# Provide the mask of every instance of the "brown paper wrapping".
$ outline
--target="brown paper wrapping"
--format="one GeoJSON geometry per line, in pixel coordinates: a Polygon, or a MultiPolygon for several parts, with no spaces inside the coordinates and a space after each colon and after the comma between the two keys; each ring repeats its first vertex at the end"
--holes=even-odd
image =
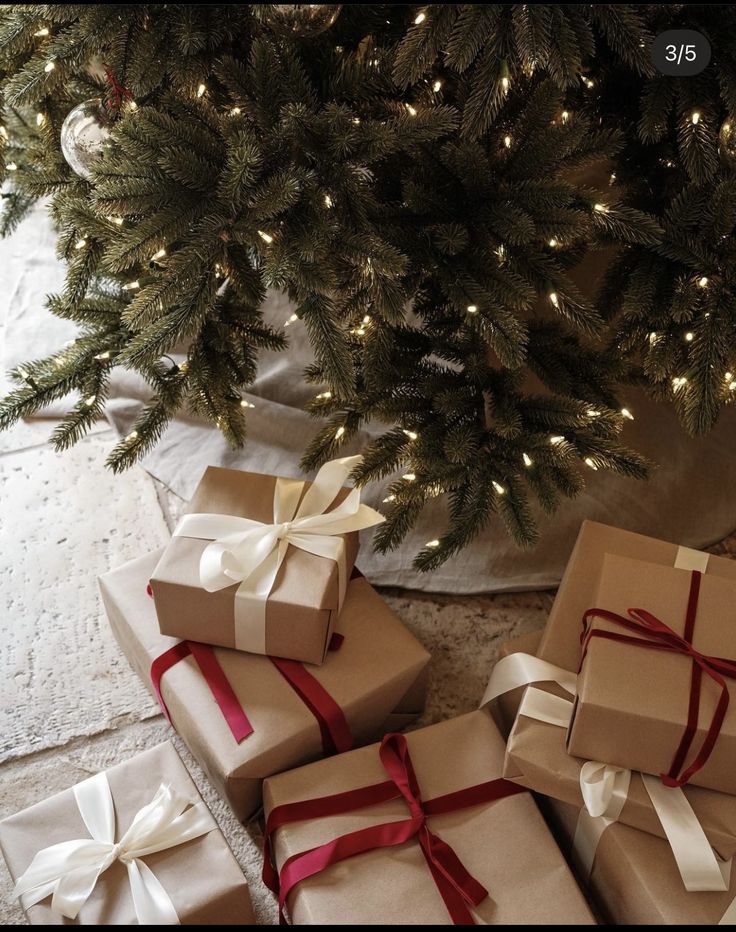
{"type": "MultiPolygon", "coordinates": [[[[593,924],[594,919],[530,795],[522,794],[470,809],[429,819],[431,828],[453,849],[470,873],[489,890],[489,897],[474,911],[480,923],[593,924]]],[[[288,906],[293,924],[451,924],[418,843],[413,841],[401,846],[372,851],[331,867],[300,884],[289,897],[288,906]]],[[[427,799],[500,777],[504,745],[488,713],[477,711],[407,734],[407,742],[423,797],[427,799]]],[[[264,788],[264,806],[267,814],[274,806],[378,783],[386,779],[376,744],[267,779],[264,788]]],[[[279,868],[288,857],[351,831],[408,815],[404,802],[392,801],[353,813],[284,826],[275,833],[275,854],[279,868]]]]}
{"type": "MultiPolygon", "coordinates": [[[[162,692],[175,727],[212,782],[241,820],[251,816],[261,805],[261,783],[264,777],[323,756],[318,722],[267,657],[215,647],[215,655],[254,728],[254,734],[237,744],[194,659],[189,657],[173,666],[162,678],[162,692]]],[[[423,710],[429,655],[364,578],[351,580],[337,629],[346,637],[339,651],[331,652],[326,664],[310,671],[343,709],[357,744],[364,744],[391,730],[405,726],[423,710]]],[[[147,581],[161,552],[142,557],[99,578],[102,596],[114,634],[135,671],[150,690],[150,663],[178,641],[159,632],[153,602],[146,594],[147,581]]]]}
{"type": "MultiPolygon", "coordinates": [[[[736,871],[732,872],[730,890],[726,892],[686,892],[667,842],[618,822],[606,829],[599,843],[589,881],[580,880],[607,923],[619,925],[717,925],[736,895],[736,871]]],[[[553,800],[545,800],[545,812],[566,854],[570,852],[578,814],[576,807],[553,800]]]]}
{"type": "MultiPolygon", "coordinates": [[[[525,687],[519,687],[501,695],[487,705],[502,735],[507,738],[515,720],[525,687]]],[[[502,644],[498,652],[498,660],[515,653],[526,653],[535,656],[538,648],[541,635],[541,630],[522,635],[502,644]]]]}
{"type": "MultiPolygon", "coordinates": [[[[692,662],[689,657],[592,636],[578,680],[578,694],[568,735],[568,749],[571,754],[657,775],[669,771],[687,724],[692,662]]],[[[627,608],[644,608],[678,634],[683,635],[692,575],[688,570],[646,563],[610,554],[603,558],[599,582],[593,605],[627,617],[627,608]]],[[[705,574],[701,580],[692,645],[704,655],[736,659],[736,581],[705,574]]],[[[690,784],[736,794],[736,777],[733,766],[736,756],[736,703],[730,703],[715,746],[705,765],[691,776],[690,784]]],[[[704,741],[722,690],[710,677],[703,675],[697,730],[685,763],[689,764],[704,741]]],[[[634,633],[596,615],[590,621],[591,630],[614,631],[629,636],[634,633]]],[[[725,679],[732,696],[736,695],[736,681],[725,679]]]]}
{"type": "MultiPolygon", "coordinates": [[[[289,546],[266,605],[266,654],[320,664],[324,661],[338,613],[338,568],[335,562],[289,546]]],[[[199,562],[208,541],[183,537],[172,537],[150,577],[161,634],[229,647],[235,646],[234,598],[239,584],[211,593],[199,586],[199,562]]],[[[273,499],[277,477],[209,466],[195,491],[188,513],[228,514],[273,523],[273,499]]],[[[346,573],[349,578],[358,552],[358,533],[344,534],[346,573]]],[[[336,497],[336,503],[342,500],[349,490],[336,497]]],[[[305,492],[311,483],[305,482],[305,492]]]]}
{"type": "MultiPolygon", "coordinates": [[[[216,829],[201,837],[143,858],[171,898],[182,924],[201,925],[222,924],[246,925],[255,923],[246,881],[222,834],[216,829]]],[[[65,841],[90,837],[70,788],[52,796],[0,822],[0,846],[13,881],[23,873],[40,849],[65,841]]],[[[171,743],[166,742],[107,770],[115,811],[117,840],[127,830],[137,812],[151,800],[162,782],[168,783],[175,791],[196,803],[201,798],[171,743]]],[[[49,897],[25,911],[31,924],[137,925],[126,868],[118,860],[102,874],[76,920],[70,920],[51,910],[49,897]]]]}
{"type": "MultiPolygon", "coordinates": [[[[508,739],[503,776],[538,793],[580,808],[584,805],[579,783],[582,760],[571,756],[565,750],[565,731],[559,727],[515,715],[523,692],[522,688],[507,693],[503,712],[504,720],[515,717],[508,739]]],[[[736,801],[733,797],[695,786],[687,786],[684,792],[711,844],[724,858],[736,854],[736,801]]],[[[640,776],[633,773],[628,798],[619,818],[622,823],[663,838],[664,832],[640,776]]],[[[535,653],[531,635],[505,643],[498,652],[501,657],[517,652],[535,653]]],[[[504,697],[500,697],[493,705],[498,705],[504,697]]]]}
{"type": "MultiPolygon", "coordinates": [[[[580,658],[580,634],[584,612],[593,606],[604,554],[608,553],[669,567],[673,567],[677,558],[678,545],[591,521],[584,521],[558,591],[539,647],[538,656],[547,661],[569,670],[577,670],[580,658]]],[[[736,560],[709,555],[706,574],[736,581],[736,560]]]]}

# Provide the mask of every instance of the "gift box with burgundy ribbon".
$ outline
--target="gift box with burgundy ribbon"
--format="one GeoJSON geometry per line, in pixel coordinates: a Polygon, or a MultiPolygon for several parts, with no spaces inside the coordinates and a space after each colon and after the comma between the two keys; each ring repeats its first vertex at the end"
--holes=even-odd
{"type": "MultiPolygon", "coordinates": [[[[261,805],[261,784],[265,777],[329,754],[373,741],[387,731],[403,728],[423,711],[429,655],[364,578],[356,574],[347,584],[344,604],[325,664],[316,667],[293,661],[163,636],[159,630],[153,601],[147,592],[148,581],[161,556],[159,551],[133,561],[100,577],[100,589],[113,632],[136,673],[158,699],[166,715],[214,784],[241,820],[251,816],[261,805]]],[[[298,628],[301,619],[295,611],[294,625],[298,628]]]]}
{"type": "Polygon", "coordinates": [[[340,921],[352,924],[594,924],[593,916],[529,793],[501,778],[504,743],[488,712],[479,710],[417,731],[386,736],[381,742],[267,779],[264,789],[265,830],[264,881],[278,894],[280,906],[294,924],[327,924],[340,921]]]}
{"type": "Polygon", "coordinates": [[[166,924],[245,925],[254,923],[249,891],[240,867],[172,745],[166,742],[43,800],[0,822],[0,846],[15,886],[12,894],[18,897],[31,924],[160,925],[166,924]]]}
{"type": "Polygon", "coordinates": [[[359,489],[347,489],[344,484],[361,458],[355,455],[326,463],[311,482],[214,467],[207,468],[190,503],[189,511],[179,523],[150,577],[161,633],[193,641],[318,664],[325,661],[337,619],[346,598],[347,586],[358,549],[358,532],[384,521],[383,515],[361,502],[359,489]]]}

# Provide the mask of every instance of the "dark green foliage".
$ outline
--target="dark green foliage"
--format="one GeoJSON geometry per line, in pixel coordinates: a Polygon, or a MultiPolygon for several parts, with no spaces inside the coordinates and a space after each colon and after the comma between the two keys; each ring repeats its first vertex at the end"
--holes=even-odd
{"type": "Polygon", "coordinates": [[[735,179],[733,162],[719,150],[719,126],[736,115],[736,15],[729,6],[528,4],[345,5],[335,25],[316,38],[283,37],[269,27],[267,5],[14,5],[0,9],[0,82],[4,187],[0,229],[9,234],[37,198],[49,195],[69,276],[48,308],[81,328],[74,344],[13,374],[19,387],[0,404],[0,428],[70,393],[78,399],[53,436],[60,449],[76,442],[102,412],[111,370],[122,365],[145,377],[153,395],[130,432],[109,454],[113,470],[129,467],[157,443],[171,418],[185,406],[216,423],[233,446],[247,438],[242,394],[256,378],[258,349],[286,349],[286,334],[267,327],[260,310],[268,287],[287,290],[314,349],[312,413],[323,422],[303,460],[311,468],[337,454],[362,425],[379,422],[387,427],[367,448],[354,478],[361,484],[396,475],[387,492],[387,520],[375,536],[380,551],[398,545],[430,498],[446,496],[447,528],[417,556],[417,566],[432,570],[497,518],[523,546],[534,543],[533,499],[548,511],[581,489],[588,467],[643,477],[646,464],[623,444],[619,386],[633,380],[672,400],[690,431],[706,430],[732,395],[726,373],[736,369],[735,179]],[[72,174],[59,151],[60,124],[76,102],[105,95],[102,62],[135,97],[113,118],[113,143],[88,183],[72,174]],[[648,63],[651,36],[675,27],[701,29],[714,45],[714,64],[697,79],[662,79],[648,63]],[[612,245],[620,247],[599,297],[575,283],[574,267],[588,252],[612,245]],[[187,363],[174,365],[167,354],[184,345],[187,363]]]}

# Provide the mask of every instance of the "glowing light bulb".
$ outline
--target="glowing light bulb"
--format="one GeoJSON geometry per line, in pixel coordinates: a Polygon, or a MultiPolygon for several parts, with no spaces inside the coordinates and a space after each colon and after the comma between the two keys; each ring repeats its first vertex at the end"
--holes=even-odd
{"type": "Polygon", "coordinates": [[[241,108],[237,107],[233,107],[230,111],[230,115],[237,116],[241,114],[241,108]]]}
{"type": "Polygon", "coordinates": [[[560,444],[564,442],[565,437],[561,435],[554,435],[550,437],[550,444],[555,446],[560,444]]]}
{"type": "Polygon", "coordinates": [[[586,413],[588,417],[593,418],[600,416],[600,411],[599,411],[595,409],[587,409],[586,413]]]}
{"type": "Polygon", "coordinates": [[[240,404],[241,408],[251,409],[256,408],[254,404],[245,399],[241,399],[240,404]]]}
{"type": "Polygon", "coordinates": [[[332,392],[330,391],[324,391],[316,396],[316,398],[320,400],[324,400],[331,399],[332,397],[332,392]]]}
{"type": "Polygon", "coordinates": [[[426,14],[423,12],[421,12],[415,17],[414,22],[415,25],[419,25],[423,22],[424,22],[426,18],[426,14]]]}
{"type": "Polygon", "coordinates": [[[197,89],[197,97],[200,98],[205,94],[206,90],[206,86],[204,83],[200,83],[197,89]]]}
{"type": "Polygon", "coordinates": [[[587,466],[595,471],[597,471],[598,467],[591,457],[586,457],[584,461],[587,466]]]}
{"type": "Polygon", "coordinates": [[[556,248],[559,244],[558,240],[554,237],[553,237],[549,240],[548,245],[552,248],[556,248]]]}
{"type": "Polygon", "coordinates": [[[89,407],[93,406],[96,400],[96,395],[92,394],[94,395],[89,396],[84,402],[85,406],[89,407]]]}
{"type": "Polygon", "coordinates": [[[333,204],[333,203],[332,199],[328,193],[324,197],[324,202],[326,207],[328,208],[332,208],[333,204]]]}
{"type": "Polygon", "coordinates": [[[699,280],[697,285],[701,288],[706,288],[709,282],[709,280],[706,276],[702,276],[699,280]]]}
{"type": "Polygon", "coordinates": [[[658,340],[659,336],[657,332],[650,332],[648,337],[650,345],[654,345],[658,340]]]}
{"type": "Polygon", "coordinates": [[[87,240],[84,238],[80,238],[75,244],[75,249],[78,250],[82,249],[87,244],[87,240]]]}
{"type": "Polygon", "coordinates": [[[111,355],[109,350],[96,355],[94,358],[98,361],[105,361],[110,359],[111,355]]]}
{"type": "Polygon", "coordinates": [[[440,542],[438,539],[434,539],[430,541],[428,541],[425,545],[425,547],[430,548],[436,548],[440,546],[440,542]]]}
{"type": "Polygon", "coordinates": [[[395,501],[396,497],[395,494],[390,494],[384,498],[383,501],[385,503],[389,503],[395,501]]]}
{"type": "Polygon", "coordinates": [[[417,114],[417,110],[411,105],[407,103],[406,106],[405,104],[407,110],[412,117],[415,117],[417,114]]]}
{"type": "Polygon", "coordinates": [[[509,134],[504,137],[504,145],[506,148],[510,148],[512,144],[512,138],[509,134]]]}
{"type": "Polygon", "coordinates": [[[365,315],[362,322],[364,326],[366,326],[371,323],[371,319],[370,315],[365,315]]]}
{"type": "Polygon", "coordinates": [[[729,385],[728,387],[730,391],[736,391],[736,381],[732,381],[729,385]]]}
{"type": "Polygon", "coordinates": [[[18,165],[14,162],[11,162],[6,165],[6,170],[9,171],[15,171],[18,169],[18,165]]]}
{"type": "Polygon", "coordinates": [[[122,226],[124,222],[123,218],[114,216],[107,216],[108,221],[109,221],[116,225],[122,226]]]}
{"type": "Polygon", "coordinates": [[[549,300],[555,308],[559,307],[559,300],[558,296],[556,292],[551,292],[549,295],[549,300]]]}
{"type": "Polygon", "coordinates": [[[685,340],[688,342],[692,342],[694,339],[694,333],[692,332],[687,332],[685,335],[685,340]]]}
{"type": "Polygon", "coordinates": [[[601,213],[607,213],[609,209],[608,206],[602,203],[597,203],[593,205],[594,211],[601,213]]]}
{"type": "Polygon", "coordinates": [[[140,288],[140,283],[137,279],[123,286],[123,290],[129,291],[136,290],[140,288]]]}
{"type": "Polygon", "coordinates": [[[416,474],[412,473],[407,473],[402,476],[403,481],[412,482],[416,480],[416,474]]]}
{"type": "Polygon", "coordinates": [[[570,115],[568,111],[567,110],[563,110],[561,115],[561,119],[563,123],[567,123],[570,115]]]}
{"type": "Polygon", "coordinates": [[[508,92],[510,85],[510,79],[506,76],[501,77],[501,85],[504,92],[508,92]]]}
{"type": "Polygon", "coordinates": [[[404,429],[403,428],[403,432],[410,440],[414,441],[418,438],[418,434],[415,432],[410,430],[404,429]]]}
{"type": "Polygon", "coordinates": [[[34,36],[39,37],[44,37],[49,35],[50,31],[48,27],[42,27],[34,33],[34,36]]]}
{"type": "Polygon", "coordinates": [[[466,309],[467,313],[473,315],[478,313],[478,309],[477,305],[473,304],[469,305],[468,305],[466,309]]]}
{"type": "Polygon", "coordinates": [[[289,326],[298,320],[298,314],[294,313],[285,321],[284,326],[287,327],[289,326]]]}
{"type": "Polygon", "coordinates": [[[127,106],[130,111],[135,111],[139,108],[135,100],[132,100],[128,101],[127,106]]]}
{"type": "Polygon", "coordinates": [[[700,112],[696,111],[692,111],[694,112],[691,115],[691,121],[693,125],[697,125],[700,121],[701,116],[700,112]]]}
{"type": "Polygon", "coordinates": [[[53,61],[49,61],[45,66],[44,71],[45,73],[49,73],[55,69],[55,64],[53,61]]]}
{"type": "Polygon", "coordinates": [[[39,127],[43,126],[46,120],[46,118],[44,114],[40,112],[38,112],[36,116],[36,122],[39,127]]]}
{"type": "Polygon", "coordinates": [[[505,495],[506,489],[501,484],[494,480],[492,482],[493,487],[497,493],[497,494],[501,495],[505,495]]]}
{"type": "Polygon", "coordinates": [[[152,255],[152,260],[157,260],[165,256],[166,256],[166,248],[162,248],[152,255]]]}
{"type": "Polygon", "coordinates": [[[616,180],[617,176],[615,172],[613,172],[609,177],[609,185],[613,185],[616,180]]]}
{"type": "Polygon", "coordinates": [[[270,244],[273,242],[273,236],[264,231],[258,230],[258,234],[265,243],[270,244]]]}
{"type": "Polygon", "coordinates": [[[127,435],[126,440],[129,441],[133,441],[138,438],[138,433],[135,429],[127,435]]]}
{"type": "Polygon", "coordinates": [[[340,426],[335,433],[335,439],[339,439],[345,434],[346,430],[345,426],[340,426]]]}
{"type": "Polygon", "coordinates": [[[522,457],[524,463],[526,467],[530,467],[533,465],[533,461],[531,457],[526,453],[523,453],[522,457]]]}
{"type": "Polygon", "coordinates": [[[623,407],[620,412],[623,417],[629,420],[634,420],[634,416],[628,408],[623,407]]]}
{"type": "Polygon", "coordinates": [[[433,86],[433,91],[436,93],[440,91],[442,87],[442,81],[438,79],[436,80],[435,80],[432,86],[433,86]]]}

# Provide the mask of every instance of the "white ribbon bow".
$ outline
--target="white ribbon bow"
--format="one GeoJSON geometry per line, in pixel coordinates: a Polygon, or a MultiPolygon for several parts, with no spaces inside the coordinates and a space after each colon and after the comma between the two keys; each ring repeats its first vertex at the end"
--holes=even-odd
{"type": "Polygon", "coordinates": [[[75,919],[94,889],[100,875],[118,859],[126,865],[134,907],[139,924],[181,924],[170,897],[149,867],[138,858],[173,847],[216,829],[214,819],[201,801],[193,804],[187,799],[174,793],[169,786],[162,784],[149,804],[141,808],[119,842],[115,843],[115,814],[107,775],[102,772],[74,786],[73,790],[81,816],[92,838],[62,842],[40,850],[15,885],[13,896],[22,897],[25,909],[52,895],[51,909],[70,919],[75,919]]]}
{"type": "Polygon", "coordinates": [[[204,513],[184,515],[173,535],[209,540],[200,560],[200,583],[207,592],[214,592],[240,582],[235,598],[235,647],[255,653],[266,653],[265,636],[266,603],[289,545],[336,562],[338,567],[339,594],[338,609],[343,606],[347,585],[344,541],[341,535],[373,526],[386,520],[379,512],[360,502],[360,489],[352,489],[340,504],[330,511],[326,511],[343,487],[350,473],[363,458],[359,455],[331,461],[322,466],[299,504],[305,482],[278,478],[275,485],[272,524],[237,516],[204,513]]]}

